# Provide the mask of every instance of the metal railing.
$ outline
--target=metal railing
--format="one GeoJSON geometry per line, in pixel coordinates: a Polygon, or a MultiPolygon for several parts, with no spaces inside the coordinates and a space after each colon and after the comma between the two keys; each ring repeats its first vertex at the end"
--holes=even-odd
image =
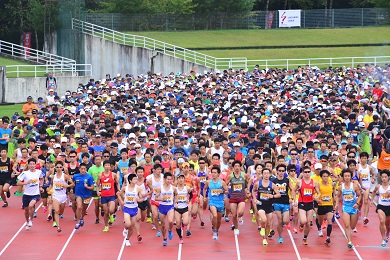
{"type": "Polygon", "coordinates": [[[12,65],[6,66],[6,77],[42,77],[46,76],[49,72],[53,72],[58,75],[77,76],[81,75],[90,76],[92,75],[92,64],[72,64],[66,67],[59,65],[12,65]]]}

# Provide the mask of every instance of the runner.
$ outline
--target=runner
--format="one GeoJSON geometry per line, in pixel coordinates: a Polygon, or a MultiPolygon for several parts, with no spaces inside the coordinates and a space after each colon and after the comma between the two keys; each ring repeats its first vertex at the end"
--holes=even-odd
{"type": "Polygon", "coordinates": [[[75,195],[77,208],[76,211],[76,215],[78,223],[76,224],[75,229],[78,229],[84,225],[84,217],[89,204],[91,203],[92,194],[95,187],[95,183],[93,177],[87,173],[87,167],[85,163],[81,163],[79,166],[79,170],[80,172],[73,175],[72,179],[75,185],[75,195]]]}
{"type": "Polygon", "coordinates": [[[363,204],[364,204],[363,215],[363,224],[366,225],[368,224],[369,220],[367,217],[369,212],[370,204],[369,198],[370,194],[370,190],[371,186],[375,183],[375,174],[374,170],[371,166],[367,164],[369,156],[367,152],[363,152],[359,154],[360,159],[360,163],[358,165],[358,170],[360,174],[359,183],[362,189],[363,195],[363,203],[360,205],[359,210],[361,210],[363,204]]]}
{"type": "Polygon", "coordinates": [[[287,167],[288,177],[291,187],[290,191],[289,191],[290,211],[290,221],[293,221],[293,233],[296,234],[298,233],[297,229],[298,225],[298,217],[299,219],[298,212],[298,205],[294,202],[298,200],[299,195],[293,196],[292,191],[296,185],[298,181],[297,175],[296,173],[296,169],[295,165],[288,165],[287,167]]]}
{"type": "Polygon", "coordinates": [[[156,163],[153,167],[153,174],[149,175],[147,179],[146,178],[146,183],[149,189],[149,196],[151,196],[150,201],[152,216],[153,225],[152,229],[157,229],[156,237],[160,237],[161,235],[160,227],[158,219],[158,208],[160,204],[160,203],[156,201],[156,195],[159,190],[160,189],[163,182],[163,174],[161,173],[163,169],[161,165],[156,163]]]}
{"type": "Polygon", "coordinates": [[[101,196],[101,202],[104,213],[104,222],[105,226],[102,232],[109,232],[109,222],[111,225],[114,221],[113,215],[115,212],[115,201],[116,199],[115,188],[116,185],[119,191],[120,190],[118,187],[118,175],[111,171],[111,162],[107,160],[103,162],[104,172],[98,175],[98,179],[96,183],[97,189],[97,196],[101,196]]]}
{"type": "Polygon", "coordinates": [[[36,169],[36,161],[33,157],[27,160],[28,165],[28,169],[22,172],[18,177],[18,181],[17,185],[25,187],[24,193],[22,199],[22,206],[24,209],[24,213],[26,221],[26,230],[30,230],[33,224],[32,220],[33,218],[36,203],[40,200],[40,192],[43,192],[43,189],[41,187],[43,183],[43,175],[41,171],[36,169]]]}
{"type": "Polygon", "coordinates": [[[135,223],[135,227],[137,234],[137,239],[139,242],[143,240],[140,234],[140,225],[139,221],[144,222],[146,218],[148,206],[149,206],[148,196],[148,192],[145,178],[144,177],[144,171],[143,167],[139,166],[135,170],[137,176],[137,180],[136,184],[137,192],[141,194],[142,196],[142,201],[138,201],[138,208],[139,208],[136,221],[135,223]]]}
{"type": "Polygon", "coordinates": [[[203,212],[207,207],[207,194],[203,193],[203,190],[206,182],[209,178],[209,169],[207,168],[206,161],[202,156],[198,161],[199,167],[197,175],[198,179],[198,189],[197,187],[198,192],[199,202],[198,213],[201,225],[204,228],[205,224],[203,220],[203,212]]]}
{"type": "Polygon", "coordinates": [[[10,190],[11,178],[14,178],[15,174],[12,172],[11,165],[14,161],[7,157],[7,149],[3,147],[2,147],[0,151],[0,191],[1,199],[2,199],[4,203],[2,207],[4,208],[9,206],[8,205],[7,198],[10,198],[10,190]]]}
{"type": "Polygon", "coordinates": [[[137,174],[129,174],[127,180],[128,184],[123,186],[121,190],[117,192],[118,199],[123,208],[124,217],[124,221],[125,227],[123,231],[123,236],[126,236],[125,243],[126,246],[131,246],[129,239],[131,236],[135,227],[135,223],[137,222],[138,208],[138,202],[142,202],[143,198],[142,191],[137,189],[137,174]]]}
{"type": "Polygon", "coordinates": [[[62,230],[60,226],[60,216],[62,216],[64,211],[67,198],[66,194],[67,188],[73,188],[74,184],[69,175],[64,173],[64,163],[58,160],[55,164],[55,172],[52,178],[51,187],[50,185],[49,191],[53,190],[51,196],[52,194],[52,205],[55,212],[54,219],[57,226],[57,231],[59,234],[62,230]]]}
{"type": "MultiPolygon", "coordinates": [[[[264,232],[259,232],[263,237],[263,245],[268,245],[267,237],[271,229],[272,220],[273,216],[273,208],[272,204],[274,199],[282,198],[277,186],[269,180],[271,173],[269,169],[265,168],[262,171],[262,179],[255,183],[252,192],[252,196],[257,207],[257,211],[260,219],[261,226],[265,228],[264,232]]],[[[283,240],[281,236],[281,230],[279,236],[279,243],[283,243],[283,240]]],[[[280,218],[282,218],[283,212],[280,212],[280,218]]],[[[281,209],[281,207],[277,205],[276,208],[281,209]]],[[[287,220],[288,218],[288,210],[287,213],[287,220]]]]}
{"type": "Polygon", "coordinates": [[[342,170],[341,175],[343,182],[339,187],[336,199],[335,210],[336,212],[339,205],[340,197],[342,201],[342,217],[344,224],[344,229],[348,242],[348,248],[353,248],[353,244],[351,238],[351,230],[355,229],[358,219],[358,208],[360,204],[361,198],[361,191],[357,183],[352,183],[352,175],[353,173],[349,168],[342,170]]]}
{"type": "Polygon", "coordinates": [[[378,202],[376,211],[378,215],[380,223],[379,224],[379,229],[381,234],[382,240],[381,246],[385,248],[389,240],[390,228],[390,187],[389,183],[390,171],[386,169],[381,171],[380,174],[382,182],[381,184],[377,184],[374,190],[373,189],[373,194],[378,194],[379,199],[378,202]]]}
{"type": "Polygon", "coordinates": [[[231,213],[233,218],[234,232],[235,235],[239,235],[238,224],[242,225],[243,221],[242,216],[243,218],[245,207],[245,201],[248,196],[249,198],[249,190],[247,187],[249,176],[244,174],[246,173],[241,171],[242,165],[241,161],[235,160],[232,164],[233,169],[233,173],[228,176],[227,185],[230,185],[230,198],[229,200],[231,213]]]}
{"type": "MultiPolygon", "coordinates": [[[[166,172],[163,176],[163,183],[160,188],[156,193],[155,200],[161,202],[158,208],[159,216],[161,223],[161,229],[163,240],[163,247],[168,245],[167,239],[166,220],[168,220],[168,237],[171,241],[173,237],[172,233],[174,214],[174,207],[173,202],[174,192],[174,188],[172,184],[173,178],[172,174],[170,172],[166,172]]],[[[162,170],[161,164],[160,169],[162,170]]]]}
{"type": "Polygon", "coordinates": [[[212,215],[212,226],[213,234],[212,238],[217,241],[219,237],[219,230],[221,225],[221,221],[222,215],[225,210],[224,205],[224,194],[227,194],[228,190],[227,184],[219,177],[221,173],[221,169],[217,166],[213,166],[211,169],[211,180],[207,180],[203,190],[203,194],[207,194],[205,193],[208,192],[209,204],[209,208],[212,215]]]}
{"type": "MultiPolygon", "coordinates": [[[[94,165],[88,169],[88,174],[89,174],[94,178],[94,182],[97,183],[100,174],[104,172],[104,168],[102,164],[102,156],[100,155],[94,155],[94,165]]],[[[94,202],[94,208],[95,218],[96,216],[95,224],[99,224],[100,220],[99,221],[100,205],[100,198],[98,194],[97,193],[97,188],[95,185],[92,195],[94,202]]]]}
{"type": "Polygon", "coordinates": [[[179,243],[183,245],[183,233],[189,223],[189,209],[190,193],[192,196],[192,189],[185,185],[185,175],[181,173],[177,178],[177,185],[175,189],[175,201],[174,199],[175,207],[175,214],[174,212],[176,223],[176,231],[179,237],[179,243]]]}
{"type": "Polygon", "coordinates": [[[299,193],[298,201],[294,203],[298,205],[299,218],[300,224],[299,228],[300,232],[304,231],[304,236],[302,242],[304,245],[308,245],[307,238],[310,231],[310,221],[313,217],[314,211],[314,192],[319,193],[318,183],[314,181],[309,177],[311,172],[310,167],[304,165],[302,174],[303,178],[298,180],[296,185],[292,191],[293,197],[294,199],[298,191],[299,193]]]}

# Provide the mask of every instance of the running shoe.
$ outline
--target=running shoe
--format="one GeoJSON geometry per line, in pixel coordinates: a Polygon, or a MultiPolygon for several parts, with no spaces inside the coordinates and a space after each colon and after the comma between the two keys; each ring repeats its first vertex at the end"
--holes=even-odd
{"type": "Polygon", "coordinates": [[[11,195],[9,190],[8,192],[7,190],[6,194],[7,198],[10,198],[11,195]]]}
{"type": "Polygon", "coordinates": [[[191,231],[189,230],[187,230],[186,233],[186,237],[188,237],[192,235],[191,231]]]}
{"type": "Polygon", "coordinates": [[[167,240],[168,239],[163,239],[163,244],[161,245],[166,246],[168,245],[167,240]]]}
{"type": "Polygon", "coordinates": [[[57,231],[59,234],[62,230],[58,225],[57,230],[57,231]]]}
{"type": "Polygon", "coordinates": [[[30,230],[30,225],[29,227],[28,222],[26,222],[26,230],[30,230]]]}
{"type": "Polygon", "coordinates": [[[348,242],[348,245],[347,245],[350,250],[351,248],[352,250],[353,246],[352,242],[348,242]]]}
{"type": "Polygon", "coordinates": [[[156,226],[154,225],[152,225],[152,230],[156,230],[156,226]]]}
{"type": "Polygon", "coordinates": [[[180,238],[179,243],[179,244],[183,244],[184,243],[183,238],[180,238]]]}
{"type": "Polygon", "coordinates": [[[213,240],[217,240],[218,239],[218,235],[216,231],[213,231],[213,237],[212,235],[213,240]]]}
{"type": "Polygon", "coordinates": [[[265,235],[265,228],[261,228],[260,233],[260,234],[263,238],[265,235]]]}
{"type": "Polygon", "coordinates": [[[234,224],[231,225],[231,230],[234,230],[235,228],[234,224]]]}
{"type": "Polygon", "coordinates": [[[286,229],[289,230],[291,229],[290,223],[289,223],[285,225],[286,229]]]}
{"type": "Polygon", "coordinates": [[[31,227],[33,226],[33,223],[31,219],[28,221],[28,226],[31,227]]]}
{"type": "Polygon", "coordinates": [[[341,216],[340,216],[339,212],[337,212],[335,213],[336,219],[340,219],[341,216]]]}
{"type": "Polygon", "coordinates": [[[254,215],[252,215],[252,222],[255,223],[256,223],[256,216],[254,215]]]}
{"type": "Polygon", "coordinates": [[[34,211],[33,216],[33,218],[37,218],[37,214],[36,211],[34,211]]]}
{"type": "Polygon", "coordinates": [[[301,224],[299,227],[299,232],[303,232],[304,228],[303,224],[302,226],[301,224]]]}
{"type": "Polygon", "coordinates": [[[386,237],[385,240],[387,244],[389,240],[389,237],[386,237]]]}
{"type": "Polygon", "coordinates": [[[370,222],[369,221],[368,218],[365,217],[363,221],[363,224],[366,225],[370,222]]]}
{"type": "Polygon", "coordinates": [[[109,217],[109,221],[111,224],[114,223],[115,219],[113,215],[110,215],[109,217]]]}
{"type": "Polygon", "coordinates": [[[234,229],[234,235],[239,235],[240,234],[239,229],[234,229]]]}
{"type": "Polygon", "coordinates": [[[193,214],[192,217],[195,221],[197,217],[197,214],[193,214]]]}
{"type": "Polygon", "coordinates": [[[268,245],[268,243],[267,239],[263,239],[263,245],[268,245]]]}
{"type": "Polygon", "coordinates": [[[252,214],[253,214],[253,209],[250,209],[249,213],[252,214]]]}
{"type": "Polygon", "coordinates": [[[152,220],[149,216],[146,220],[146,223],[152,223],[152,220]]]}
{"type": "Polygon", "coordinates": [[[23,193],[21,192],[15,191],[14,194],[14,196],[20,196],[18,197],[23,196],[23,193]]]}
{"type": "Polygon", "coordinates": [[[330,244],[331,241],[329,237],[328,237],[325,242],[325,244],[330,244]]]}
{"type": "Polygon", "coordinates": [[[3,206],[2,205],[3,208],[8,207],[8,202],[5,202],[3,206]]]}
{"type": "MultiPolygon", "coordinates": [[[[313,226],[313,222],[311,220],[310,222],[310,226],[313,226]]],[[[313,215],[313,217],[314,217],[314,216],[313,215]]]]}
{"type": "Polygon", "coordinates": [[[387,240],[382,240],[381,246],[384,247],[386,247],[387,242],[385,241],[387,240]]]}
{"type": "MultiPolygon", "coordinates": [[[[283,242],[283,238],[281,237],[277,240],[279,241],[277,242],[282,244],[283,242]]],[[[263,241],[264,241],[264,240],[263,239],[263,241]]]]}
{"type": "Polygon", "coordinates": [[[269,235],[268,236],[269,238],[273,237],[273,236],[275,233],[275,231],[271,229],[269,235]]]}
{"type": "Polygon", "coordinates": [[[225,222],[230,222],[230,220],[228,216],[225,216],[225,222]]]}
{"type": "Polygon", "coordinates": [[[52,225],[52,227],[57,227],[57,223],[54,221],[52,225]]]}
{"type": "MultiPolygon", "coordinates": [[[[172,231],[170,230],[168,230],[168,236],[169,240],[172,240],[173,236],[172,231]]],[[[187,235],[189,231],[190,230],[187,230],[187,235]]]]}
{"type": "Polygon", "coordinates": [[[358,231],[356,227],[353,229],[354,234],[355,233],[358,233],[358,231]]]}
{"type": "Polygon", "coordinates": [[[200,225],[202,226],[200,227],[204,227],[205,225],[206,224],[202,221],[200,225]]]}
{"type": "Polygon", "coordinates": [[[294,234],[298,234],[298,230],[295,228],[294,227],[293,232],[294,234]]]}
{"type": "Polygon", "coordinates": [[[137,235],[137,241],[140,242],[142,241],[142,236],[141,235],[137,235]]]}
{"type": "Polygon", "coordinates": [[[74,215],[74,221],[77,221],[77,217],[78,216],[74,215]]]}
{"type": "Polygon", "coordinates": [[[52,216],[49,214],[47,218],[47,221],[51,221],[52,220],[52,216]]]}
{"type": "Polygon", "coordinates": [[[65,217],[62,215],[59,216],[61,220],[62,219],[65,217]]]}
{"type": "Polygon", "coordinates": [[[46,213],[47,211],[47,206],[44,206],[43,208],[43,212],[46,213]]]}
{"type": "Polygon", "coordinates": [[[130,246],[132,245],[130,243],[128,238],[127,240],[126,238],[125,242],[125,246],[129,247],[130,246]]]}
{"type": "Polygon", "coordinates": [[[304,238],[302,241],[303,246],[304,245],[308,245],[307,238],[304,238]]]}
{"type": "Polygon", "coordinates": [[[81,227],[84,226],[84,220],[82,219],[80,219],[79,223],[81,227]]]}
{"type": "Polygon", "coordinates": [[[257,229],[260,233],[260,231],[262,227],[260,226],[259,225],[257,229]]]}
{"type": "Polygon", "coordinates": [[[105,226],[105,229],[104,227],[103,232],[108,232],[109,230],[109,226],[105,226]]]}
{"type": "Polygon", "coordinates": [[[96,217],[95,224],[99,224],[100,221],[98,217],[97,219],[96,217]]]}
{"type": "Polygon", "coordinates": [[[76,230],[80,228],[80,223],[76,223],[75,228],[76,230]]]}
{"type": "Polygon", "coordinates": [[[123,236],[126,237],[127,237],[128,233],[128,229],[124,228],[123,232],[122,233],[123,236]]]}
{"type": "Polygon", "coordinates": [[[156,232],[156,237],[161,237],[161,231],[159,229],[157,233],[156,232]]]}
{"type": "Polygon", "coordinates": [[[323,233],[322,230],[318,230],[318,235],[319,237],[323,237],[323,233]]]}
{"type": "Polygon", "coordinates": [[[69,201],[69,202],[68,206],[71,207],[72,207],[72,201],[69,201]]]}
{"type": "Polygon", "coordinates": [[[241,225],[245,224],[244,223],[244,221],[242,217],[241,216],[238,220],[238,224],[241,225]]]}

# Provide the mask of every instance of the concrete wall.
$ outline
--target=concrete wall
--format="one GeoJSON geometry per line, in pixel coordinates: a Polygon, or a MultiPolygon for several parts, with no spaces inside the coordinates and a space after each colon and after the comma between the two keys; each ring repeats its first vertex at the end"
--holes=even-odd
{"type": "MultiPolygon", "coordinates": [[[[35,103],[39,97],[46,97],[46,77],[26,77],[24,78],[5,78],[5,86],[4,91],[0,92],[1,96],[0,99],[2,103],[25,103],[28,96],[32,96],[35,103]]],[[[67,90],[73,91],[77,89],[79,83],[87,83],[91,77],[89,76],[59,76],[61,77],[56,77],[58,86],[58,95],[63,96],[67,90]]]]}
{"type": "Polygon", "coordinates": [[[210,70],[210,68],[198,65],[160,53],[153,59],[154,65],[152,70],[151,65],[152,65],[151,58],[158,52],[142,48],[129,46],[116,43],[106,40],[102,38],[89,35],[85,35],[85,64],[92,64],[92,75],[97,79],[105,78],[105,74],[109,73],[112,77],[119,73],[123,76],[127,73],[134,75],[147,74],[149,71],[153,73],[162,73],[163,75],[167,75],[172,72],[177,73],[177,72],[188,73],[194,68],[198,71],[210,70]]]}

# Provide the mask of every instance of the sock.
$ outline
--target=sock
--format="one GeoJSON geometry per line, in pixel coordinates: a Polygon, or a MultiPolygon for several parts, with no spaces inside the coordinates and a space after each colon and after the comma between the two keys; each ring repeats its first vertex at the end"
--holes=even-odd
{"type": "Polygon", "coordinates": [[[327,235],[329,238],[332,231],[332,224],[328,224],[327,227],[327,235]]]}
{"type": "Polygon", "coordinates": [[[54,219],[55,214],[55,210],[53,208],[51,213],[53,221],[55,221],[55,217],[54,219]]]}
{"type": "Polygon", "coordinates": [[[316,219],[316,225],[319,231],[320,229],[321,231],[321,226],[317,218],[316,219]]]}
{"type": "Polygon", "coordinates": [[[307,235],[304,235],[304,239],[307,239],[307,235]]]}
{"type": "Polygon", "coordinates": [[[176,231],[180,239],[182,238],[182,229],[180,228],[176,228],[176,231]]]}

